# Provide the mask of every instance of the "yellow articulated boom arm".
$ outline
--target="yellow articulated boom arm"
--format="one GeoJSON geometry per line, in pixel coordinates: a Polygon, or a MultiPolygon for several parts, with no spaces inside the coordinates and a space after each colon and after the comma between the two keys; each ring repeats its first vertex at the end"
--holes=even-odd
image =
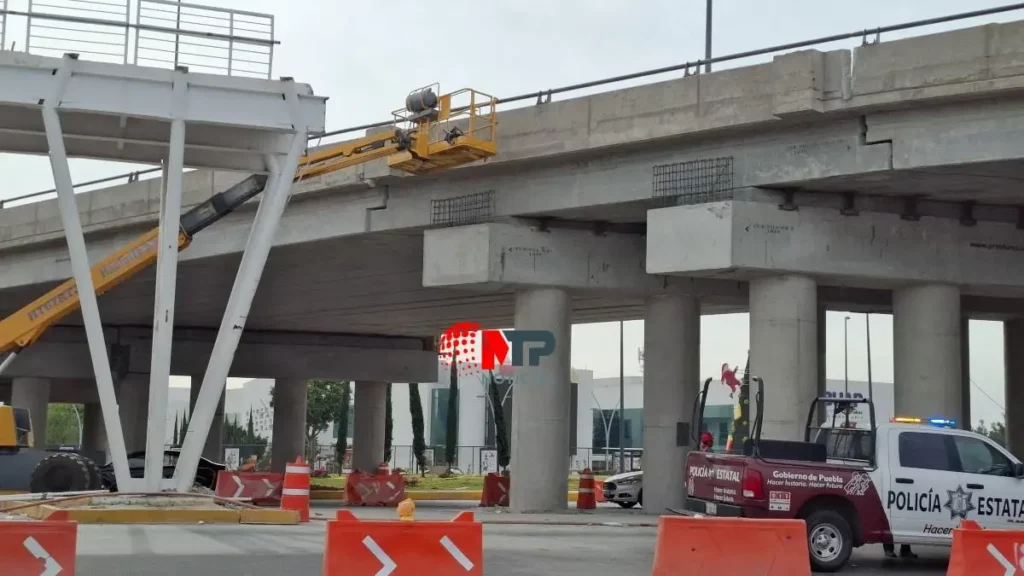
{"type": "MultiPolygon", "coordinates": [[[[495,155],[496,99],[469,89],[439,96],[429,87],[412,92],[407,98],[405,110],[395,112],[396,126],[393,132],[384,132],[353,141],[331,145],[309,153],[300,160],[294,181],[310,178],[382,158],[388,158],[389,166],[414,174],[430,173],[495,155]],[[470,104],[453,108],[453,97],[468,96],[470,104]]],[[[31,303],[0,321],[0,354],[8,354],[0,365],[1,374],[21,350],[37,341],[48,328],[78,309],[80,303],[75,279],[69,279],[31,303]]],[[[268,179],[267,175],[253,175],[191,209],[180,217],[178,250],[187,249],[196,233],[211,225],[263,191],[268,179]]],[[[96,293],[102,294],[131,278],[157,261],[158,228],[154,228],[93,266],[92,275],[96,293]]]]}

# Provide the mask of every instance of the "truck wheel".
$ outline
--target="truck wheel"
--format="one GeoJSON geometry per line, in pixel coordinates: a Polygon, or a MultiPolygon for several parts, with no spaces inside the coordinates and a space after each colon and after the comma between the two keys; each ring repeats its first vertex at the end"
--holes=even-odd
{"type": "Polygon", "coordinates": [[[32,473],[30,479],[30,489],[33,493],[48,492],[73,492],[90,490],[93,484],[89,468],[85,460],[77,454],[68,452],[55,452],[41,460],[32,473]]]}
{"type": "Polygon", "coordinates": [[[88,469],[90,478],[90,486],[87,490],[103,490],[103,480],[97,464],[90,458],[80,456],[85,463],[88,469]]]}
{"type": "Polygon", "coordinates": [[[835,572],[846,564],[852,552],[853,546],[852,530],[849,523],[841,513],[830,509],[821,509],[812,513],[806,520],[810,558],[812,571],[821,572],[835,572]]]}

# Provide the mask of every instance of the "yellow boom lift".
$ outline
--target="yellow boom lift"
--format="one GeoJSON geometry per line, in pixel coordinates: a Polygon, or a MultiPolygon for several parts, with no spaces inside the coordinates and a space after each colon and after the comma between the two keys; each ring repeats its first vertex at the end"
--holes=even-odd
{"type": "MultiPolygon", "coordinates": [[[[405,108],[394,112],[395,129],[329,146],[308,153],[300,160],[295,182],[386,157],[390,167],[412,174],[428,174],[492,157],[496,152],[496,98],[471,89],[464,89],[440,96],[436,84],[412,92],[407,96],[405,108]]],[[[25,471],[31,471],[33,491],[62,491],[95,489],[96,465],[76,454],[67,452],[46,453],[25,440],[28,424],[23,413],[17,419],[11,407],[0,406],[0,429],[0,439],[0,490],[24,490],[29,483],[25,471]],[[69,473],[73,467],[76,481],[54,486],[46,479],[58,476],[55,467],[69,473]],[[77,471],[89,467],[93,481],[83,480],[77,471]],[[30,458],[16,467],[10,457],[17,454],[30,458]],[[14,431],[15,420],[23,424],[14,431]]],[[[75,279],[70,279],[0,321],[0,354],[6,354],[0,365],[0,375],[6,370],[21,351],[36,342],[48,328],[78,309],[80,303],[75,279]]],[[[180,219],[178,247],[181,251],[188,247],[196,234],[224,217],[263,191],[268,179],[267,175],[253,175],[187,211],[180,219]]],[[[155,228],[92,266],[92,276],[97,294],[102,294],[131,278],[157,261],[159,228],[155,228]]]]}

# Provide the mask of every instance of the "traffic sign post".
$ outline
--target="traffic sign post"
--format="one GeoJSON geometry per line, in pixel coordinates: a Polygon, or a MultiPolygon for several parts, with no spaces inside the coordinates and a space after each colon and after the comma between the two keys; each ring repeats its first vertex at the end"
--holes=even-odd
{"type": "Polygon", "coordinates": [[[483,547],[482,524],[476,521],[472,512],[461,512],[451,521],[360,521],[348,510],[339,510],[335,519],[327,523],[326,542],[322,575],[327,576],[419,576],[425,574],[443,574],[455,576],[483,576],[483,547]]]}
{"type": "Polygon", "coordinates": [[[53,522],[0,522],[0,574],[7,576],[75,576],[75,558],[77,550],[77,523],[65,521],[53,522]]]}

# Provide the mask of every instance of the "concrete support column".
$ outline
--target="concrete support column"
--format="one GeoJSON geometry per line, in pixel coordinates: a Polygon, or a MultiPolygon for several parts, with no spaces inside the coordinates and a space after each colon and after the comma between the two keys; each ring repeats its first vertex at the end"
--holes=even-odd
{"type": "Polygon", "coordinates": [[[970,337],[969,317],[963,316],[961,323],[961,383],[960,387],[961,399],[961,412],[958,419],[961,428],[965,430],[973,430],[973,426],[971,418],[971,389],[970,337]]]}
{"type": "Polygon", "coordinates": [[[100,457],[109,458],[109,453],[101,407],[98,402],[85,404],[83,417],[82,452],[91,457],[100,457]]]}
{"type": "Polygon", "coordinates": [[[643,404],[644,408],[643,511],[649,514],[664,514],[666,508],[681,509],[685,499],[685,456],[693,446],[679,446],[678,439],[679,424],[697,425],[691,421],[693,408],[700,386],[700,330],[701,326],[700,303],[696,298],[671,295],[649,297],[645,304],[644,331],[644,375],[643,404]]]}
{"type": "Polygon", "coordinates": [[[1024,461],[1024,318],[1004,321],[1004,349],[1006,432],[1007,448],[1019,459],[1024,461]]]}
{"type": "Polygon", "coordinates": [[[355,384],[354,397],[354,412],[352,454],[352,468],[365,472],[374,472],[384,459],[384,442],[386,419],[387,382],[359,382],[355,384]]]}
{"type": "MultiPolygon", "coordinates": [[[[213,420],[202,453],[203,457],[216,462],[223,462],[224,458],[223,446],[224,426],[225,398],[226,391],[222,391],[220,398],[215,410],[213,420]]],[[[191,419],[202,384],[203,376],[199,375],[191,378],[189,411],[191,419]]]]}
{"type": "Polygon", "coordinates": [[[530,366],[525,352],[524,365],[516,368],[512,415],[511,464],[513,476],[522,480],[510,484],[510,507],[515,512],[549,512],[567,509],[569,459],[571,378],[570,358],[571,344],[571,304],[568,292],[562,289],[539,288],[518,291],[515,302],[515,329],[545,331],[554,335],[555,347],[551,354],[540,358],[538,366],[530,366]]]}
{"type": "Polygon", "coordinates": [[[127,453],[146,449],[146,439],[150,379],[148,374],[133,374],[126,375],[116,386],[119,411],[127,453]]]}
{"type": "Polygon", "coordinates": [[[307,380],[282,380],[275,381],[274,391],[273,424],[271,446],[271,472],[284,473],[287,463],[292,462],[301,455],[305,459],[306,414],[307,410],[307,380]]]}
{"type": "Polygon", "coordinates": [[[46,446],[47,413],[49,401],[50,383],[49,379],[33,378],[13,378],[11,404],[16,407],[28,409],[30,416],[34,446],[43,450],[46,446]]]}
{"type": "Polygon", "coordinates": [[[931,284],[904,287],[893,291],[894,396],[894,413],[908,416],[958,418],[962,413],[961,385],[962,371],[960,292],[958,287],[952,285],[931,284]]]}
{"type": "MultiPolygon", "coordinates": [[[[803,440],[808,411],[819,389],[819,308],[817,304],[817,288],[814,280],[805,276],[786,275],[756,279],[750,282],[750,316],[751,376],[763,378],[765,390],[765,404],[762,431],[762,437],[783,440],[803,440]]],[[[756,409],[755,388],[752,381],[751,397],[752,409],[756,409]]],[[[752,424],[755,416],[753,411],[751,417],[752,424]]]]}

